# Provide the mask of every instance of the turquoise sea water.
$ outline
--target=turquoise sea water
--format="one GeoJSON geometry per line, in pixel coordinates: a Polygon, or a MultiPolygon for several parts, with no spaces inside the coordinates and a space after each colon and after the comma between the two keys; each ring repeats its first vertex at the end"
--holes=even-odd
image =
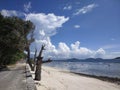
{"type": "Polygon", "coordinates": [[[120,78],[120,63],[105,62],[78,62],[74,61],[76,62],[72,61],[74,62],[66,61],[52,61],[54,62],[43,64],[51,67],[54,67],[59,68],[64,70],[68,70],[72,72],[74,72],[86,74],[100,76],[115,77],[120,78]]]}

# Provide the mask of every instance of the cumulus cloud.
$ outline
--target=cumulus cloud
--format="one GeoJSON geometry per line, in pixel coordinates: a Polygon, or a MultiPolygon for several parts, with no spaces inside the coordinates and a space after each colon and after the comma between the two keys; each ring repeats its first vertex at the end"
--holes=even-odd
{"type": "Polygon", "coordinates": [[[61,56],[65,58],[69,58],[70,49],[65,43],[61,42],[60,41],[58,48],[58,53],[60,54],[60,58],[61,56]]]}
{"type": "Polygon", "coordinates": [[[66,6],[62,9],[65,10],[71,10],[72,8],[72,6],[70,5],[68,6],[66,6]]]}
{"type": "Polygon", "coordinates": [[[70,45],[70,47],[65,43],[64,42],[60,42],[58,45],[58,47],[57,49],[54,45],[53,46],[51,42],[49,42],[52,47],[52,49],[50,46],[49,50],[44,53],[45,56],[48,56],[55,59],[59,59],[74,58],[78,58],[82,59],[87,58],[97,58],[102,57],[100,58],[104,57],[105,53],[105,52],[106,51],[101,48],[95,51],[93,50],[91,50],[85,47],[81,47],[80,44],[79,40],[78,42],[77,40],[76,42],[70,45]]]}
{"type": "MultiPolygon", "coordinates": [[[[26,16],[26,20],[30,20],[34,23],[36,27],[35,28],[34,34],[35,42],[31,45],[31,49],[33,47],[37,47],[38,50],[40,50],[40,48],[41,44],[45,44],[46,45],[46,49],[47,49],[45,53],[47,57],[48,56],[55,54],[57,55],[58,53],[55,46],[51,43],[51,41],[50,37],[56,34],[57,30],[57,28],[63,27],[61,26],[70,19],[68,18],[70,17],[58,16],[54,15],[56,14],[51,13],[47,14],[41,13],[34,14],[36,13],[30,13],[32,14],[27,14],[26,16]]],[[[64,46],[64,47],[66,46],[62,43],[60,43],[59,48],[60,51],[62,51],[64,50],[60,47],[64,46]]]]}
{"type": "Polygon", "coordinates": [[[74,28],[80,28],[80,25],[74,25],[74,28]]]}
{"type": "Polygon", "coordinates": [[[87,58],[95,58],[104,57],[105,53],[106,53],[104,49],[101,48],[95,51],[96,50],[91,50],[85,47],[81,47],[80,44],[79,40],[78,42],[77,40],[76,42],[70,45],[70,47],[64,43],[62,42],[63,43],[59,43],[58,48],[54,48],[55,50],[54,51],[56,52],[52,52],[54,53],[52,54],[58,58],[64,58],[62,59],[69,58],[78,58],[82,59],[87,58]]]}
{"type": "Polygon", "coordinates": [[[71,56],[69,57],[74,58],[84,58],[93,57],[91,55],[93,54],[91,53],[92,51],[84,47],[80,47],[80,43],[81,42],[77,41],[73,44],[71,44],[71,56]]]}
{"type": "Polygon", "coordinates": [[[59,28],[63,26],[63,24],[69,20],[69,17],[60,16],[56,16],[56,15],[52,13],[48,14],[40,13],[34,14],[36,13],[30,13],[32,14],[27,14],[26,16],[26,20],[30,20],[34,23],[36,27],[34,33],[35,43],[34,41],[31,45],[31,49],[32,51],[30,52],[34,52],[34,51],[36,47],[39,52],[40,49],[42,44],[45,44],[46,45],[46,49],[43,54],[44,54],[44,57],[47,58],[51,57],[53,59],[58,59],[75,58],[83,58],[96,57],[103,56],[105,53],[105,51],[101,48],[96,51],[92,50],[89,49],[85,47],[82,47],[81,48],[79,40],[78,42],[77,40],[74,44],[73,42],[69,47],[65,42],[62,42],[58,43],[58,46],[53,45],[51,41],[51,36],[55,35],[57,31],[57,28],[59,28]]]}
{"type": "Polygon", "coordinates": [[[24,14],[25,13],[13,10],[9,10],[3,9],[2,11],[1,9],[1,14],[4,16],[23,16],[24,14]]]}
{"type": "Polygon", "coordinates": [[[86,13],[91,11],[96,7],[99,5],[95,4],[90,4],[86,6],[84,6],[84,7],[77,10],[73,15],[85,14],[86,13]]]}
{"type": "Polygon", "coordinates": [[[95,54],[95,57],[100,58],[105,55],[106,52],[105,51],[103,48],[101,48],[97,50],[95,54]]]}
{"type": "Polygon", "coordinates": [[[34,37],[38,40],[44,37],[45,36],[49,36],[47,37],[55,35],[57,30],[57,28],[62,27],[62,24],[69,20],[68,16],[66,19],[64,16],[57,16],[52,13],[48,14],[40,13],[36,14],[32,13],[31,14],[27,14],[26,16],[26,20],[31,20],[36,26],[35,32],[34,32],[36,36],[34,37]]]}
{"type": "Polygon", "coordinates": [[[26,3],[28,4],[24,4],[24,8],[25,12],[29,12],[29,9],[33,7],[31,7],[31,2],[26,3]]]}

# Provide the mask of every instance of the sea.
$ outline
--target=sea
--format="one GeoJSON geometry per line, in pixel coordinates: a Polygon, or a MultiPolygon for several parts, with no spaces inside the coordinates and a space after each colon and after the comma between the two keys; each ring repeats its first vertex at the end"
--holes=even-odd
{"type": "Polygon", "coordinates": [[[80,60],[74,59],[70,59],[68,60],[53,60],[52,62],[44,64],[46,66],[54,67],[62,70],[67,70],[71,72],[80,73],[89,75],[102,76],[116,78],[120,78],[120,60],[108,59],[103,60],[105,59],[97,59],[99,60],[92,59],[80,60]]]}

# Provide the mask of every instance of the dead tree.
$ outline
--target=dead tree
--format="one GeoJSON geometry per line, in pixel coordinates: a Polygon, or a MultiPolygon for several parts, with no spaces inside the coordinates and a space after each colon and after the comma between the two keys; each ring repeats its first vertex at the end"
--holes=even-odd
{"type": "Polygon", "coordinates": [[[39,55],[38,54],[36,65],[35,78],[34,80],[36,80],[40,81],[41,79],[41,72],[42,60],[43,59],[42,54],[43,50],[45,50],[45,45],[42,45],[39,55]]]}
{"type": "Polygon", "coordinates": [[[34,36],[33,31],[31,31],[30,38],[29,40],[26,40],[25,49],[27,52],[27,62],[29,65],[32,71],[34,70],[33,65],[32,67],[32,63],[30,59],[30,44],[34,41],[33,34],[34,36]]]}
{"type": "Polygon", "coordinates": [[[36,59],[37,49],[35,49],[34,59],[33,66],[33,71],[34,71],[36,64],[36,59]]]}
{"type": "Polygon", "coordinates": [[[27,44],[29,45],[26,45],[27,57],[27,62],[29,65],[32,71],[33,71],[33,67],[31,62],[30,59],[30,50],[29,46],[31,45],[27,44]]]}

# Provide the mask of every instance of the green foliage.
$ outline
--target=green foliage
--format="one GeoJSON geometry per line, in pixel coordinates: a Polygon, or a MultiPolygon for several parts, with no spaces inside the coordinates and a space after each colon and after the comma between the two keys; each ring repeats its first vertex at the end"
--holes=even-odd
{"type": "Polygon", "coordinates": [[[14,63],[24,57],[25,57],[24,53],[23,53],[28,41],[27,39],[27,35],[32,31],[34,30],[34,26],[32,22],[28,21],[25,21],[17,17],[3,17],[0,13],[0,65],[4,65],[14,63]]]}

